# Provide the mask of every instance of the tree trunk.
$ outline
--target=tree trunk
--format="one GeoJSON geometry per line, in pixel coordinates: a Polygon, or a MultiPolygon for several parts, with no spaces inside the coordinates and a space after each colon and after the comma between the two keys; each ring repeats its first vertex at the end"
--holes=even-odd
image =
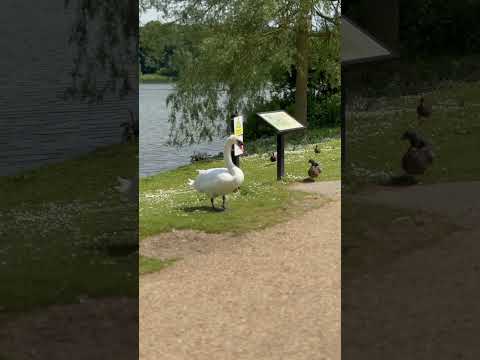
{"type": "Polygon", "coordinates": [[[309,2],[303,2],[301,6],[297,22],[296,39],[296,81],[295,104],[295,118],[301,123],[306,126],[307,124],[307,108],[308,86],[309,51],[309,36],[311,24],[311,8],[306,4],[304,4],[309,2]]]}

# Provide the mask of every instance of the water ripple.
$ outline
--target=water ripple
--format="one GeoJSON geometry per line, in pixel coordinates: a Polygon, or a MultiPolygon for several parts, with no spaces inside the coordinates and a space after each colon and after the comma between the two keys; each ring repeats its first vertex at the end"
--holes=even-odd
{"type": "Polygon", "coordinates": [[[169,126],[168,121],[168,115],[169,111],[166,105],[166,99],[173,91],[173,85],[169,84],[140,84],[140,91],[139,107],[140,137],[140,146],[139,144],[140,158],[139,169],[141,177],[148,176],[184,165],[190,163],[190,156],[195,152],[203,152],[214,155],[223,150],[223,145],[224,141],[216,138],[213,142],[190,146],[184,146],[180,148],[167,146],[169,126]]]}

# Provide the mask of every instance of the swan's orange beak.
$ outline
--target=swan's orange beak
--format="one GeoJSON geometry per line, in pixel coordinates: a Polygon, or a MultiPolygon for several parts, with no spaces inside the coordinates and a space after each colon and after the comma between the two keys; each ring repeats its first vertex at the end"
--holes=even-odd
{"type": "Polygon", "coordinates": [[[243,142],[239,141],[238,140],[237,144],[242,151],[243,151],[245,147],[243,142]]]}

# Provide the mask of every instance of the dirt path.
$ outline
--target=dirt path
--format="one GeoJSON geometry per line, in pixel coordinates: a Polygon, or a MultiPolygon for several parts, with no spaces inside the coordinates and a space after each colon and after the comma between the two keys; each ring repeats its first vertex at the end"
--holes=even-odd
{"type": "Polygon", "coordinates": [[[382,237],[383,241],[403,241],[408,235],[416,246],[404,256],[398,256],[386,266],[370,271],[368,275],[360,273],[343,277],[342,317],[344,334],[352,334],[343,338],[348,345],[342,350],[345,358],[368,359],[480,359],[478,336],[480,329],[480,308],[478,304],[480,265],[480,232],[478,225],[480,218],[480,182],[469,182],[414,186],[402,188],[378,188],[358,196],[356,200],[403,209],[415,214],[419,211],[425,211],[444,216],[461,228],[452,234],[439,234],[432,244],[423,247],[426,236],[422,236],[422,232],[431,227],[427,224],[417,226],[418,231],[408,230],[403,234],[399,231],[390,232],[400,237],[382,237]]]}
{"type": "Polygon", "coordinates": [[[421,249],[406,257],[401,258],[378,271],[373,271],[367,276],[358,276],[353,281],[345,282],[342,302],[343,332],[352,336],[343,338],[349,346],[344,347],[342,355],[348,358],[363,360],[380,359],[402,360],[445,359],[480,359],[480,348],[478,337],[480,330],[480,308],[478,304],[480,265],[478,254],[480,253],[480,230],[469,230],[456,233],[440,241],[435,247],[421,249]]]}
{"type": "Polygon", "coordinates": [[[480,218],[480,182],[465,182],[445,183],[422,185],[407,187],[382,187],[378,186],[362,194],[355,196],[356,200],[398,208],[415,211],[417,210],[441,214],[450,218],[453,222],[463,226],[469,227],[477,225],[480,218]]]}
{"type": "Polygon", "coordinates": [[[184,253],[183,259],[173,266],[155,274],[143,276],[140,282],[140,360],[213,359],[253,359],[257,360],[268,359],[340,359],[340,207],[339,182],[314,185],[313,191],[329,196],[333,200],[321,208],[308,212],[302,217],[264,230],[239,236],[208,236],[190,232],[179,232],[154,239],[150,245],[142,245],[141,252],[151,255],[160,244],[178,254],[184,253]]]}

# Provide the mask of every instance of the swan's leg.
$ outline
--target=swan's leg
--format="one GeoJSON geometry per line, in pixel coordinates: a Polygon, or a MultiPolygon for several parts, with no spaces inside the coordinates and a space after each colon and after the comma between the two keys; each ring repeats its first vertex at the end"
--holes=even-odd
{"type": "Polygon", "coordinates": [[[223,202],[222,203],[222,208],[225,209],[226,207],[225,208],[226,197],[224,194],[222,197],[223,202]]]}
{"type": "Polygon", "coordinates": [[[214,199],[212,196],[211,201],[212,207],[215,211],[214,201],[214,199]]]}

